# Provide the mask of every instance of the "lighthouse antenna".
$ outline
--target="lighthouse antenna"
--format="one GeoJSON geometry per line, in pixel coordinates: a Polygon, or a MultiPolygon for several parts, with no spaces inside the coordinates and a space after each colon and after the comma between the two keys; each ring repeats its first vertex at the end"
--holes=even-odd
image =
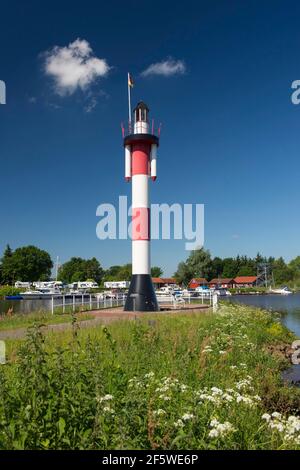
{"type": "Polygon", "coordinates": [[[130,89],[131,87],[130,82],[131,84],[131,78],[129,72],[128,75],[128,103],[129,121],[129,130],[131,133],[131,115],[132,117],[131,108],[131,93],[130,89]]]}

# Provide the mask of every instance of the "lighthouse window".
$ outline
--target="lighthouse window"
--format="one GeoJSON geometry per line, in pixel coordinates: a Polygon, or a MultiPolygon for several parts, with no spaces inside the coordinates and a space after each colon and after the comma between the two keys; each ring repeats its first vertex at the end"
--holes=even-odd
{"type": "Polygon", "coordinates": [[[146,109],[141,109],[141,119],[142,121],[146,121],[147,120],[146,109]]]}

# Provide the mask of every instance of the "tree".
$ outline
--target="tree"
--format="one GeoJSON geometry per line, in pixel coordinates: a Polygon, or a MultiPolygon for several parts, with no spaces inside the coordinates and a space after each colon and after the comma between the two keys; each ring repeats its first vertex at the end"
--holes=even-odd
{"type": "Polygon", "coordinates": [[[131,280],[132,272],[132,265],[129,263],[124,265],[118,266],[120,265],[112,266],[106,270],[104,276],[103,281],[127,281],[131,280]]]}
{"type": "Polygon", "coordinates": [[[104,274],[104,280],[107,281],[112,281],[117,279],[119,271],[120,271],[121,267],[122,266],[116,265],[114,265],[107,269],[104,274]]]}
{"type": "Polygon", "coordinates": [[[127,281],[131,280],[132,272],[132,264],[128,263],[120,267],[120,269],[118,273],[119,279],[116,279],[121,281],[123,280],[127,280],[127,281]]]}
{"type": "Polygon", "coordinates": [[[178,282],[186,284],[194,277],[199,277],[210,278],[213,268],[211,257],[209,251],[203,248],[192,251],[185,263],[183,262],[179,263],[177,270],[174,276],[178,282]]]}
{"type": "Polygon", "coordinates": [[[300,275],[300,256],[295,257],[297,258],[292,259],[288,265],[289,269],[290,267],[294,272],[296,277],[299,277],[300,275]]]}
{"type": "Polygon", "coordinates": [[[281,257],[280,257],[273,262],[273,273],[275,284],[277,285],[288,282],[293,280],[294,276],[294,272],[292,268],[286,265],[285,260],[281,257]]]}
{"type": "Polygon", "coordinates": [[[33,246],[27,246],[18,248],[13,252],[8,245],[4,253],[2,260],[2,272],[3,282],[12,283],[18,280],[28,282],[40,280],[46,280],[50,278],[53,265],[50,255],[45,251],[33,246]]]}
{"type": "Polygon", "coordinates": [[[9,244],[7,244],[1,260],[0,269],[0,284],[7,283],[11,283],[12,281],[12,280],[8,274],[7,272],[6,274],[6,279],[4,278],[3,271],[3,261],[8,266],[10,258],[11,258],[13,252],[9,244]]]}
{"type": "Polygon", "coordinates": [[[79,257],[72,257],[69,261],[63,264],[59,270],[58,277],[62,282],[68,283],[81,281],[85,281],[88,279],[93,279],[96,283],[101,283],[104,273],[104,272],[98,260],[94,257],[88,260],[83,259],[79,257]]]}
{"type": "Polygon", "coordinates": [[[223,260],[219,257],[215,257],[212,261],[212,265],[211,278],[216,278],[221,277],[223,270],[223,260]]]}
{"type": "Polygon", "coordinates": [[[3,255],[3,259],[7,259],[12,257],[13,253],[13,251],[8,243],[6,246],[6,248],[3,255]]]}
{"type": "Polygon", "coordinates": [[[154,277],[158,277],[158,278],[162,276],[163,272],[163,270],[159,267],[155,266],[151,268],[151,276],[154,277]]]}
{"type": "Polygon", "coordinates": [[[252,276],[256,275],[256,273],[252,266],[246,265],[242,266],[241,266],[237,273],[237,276],[252,276]]]}
{"type": "Polygon", "coordinates": [[[189,282],[193,277],[193,275],[190,268],[186,262],[180,262],[178,265],[177,270],[174,274],[174,276],[176,280],[179,284],[182,284],[187,285],[189,282]]]}
{"type": "Polygon", "coordinates": [[[238,270],[238,265],[235,259],[230,257],[223,259],[223,268],[222,277],[225,278],[232,278],[236,277],[238,270]]]}

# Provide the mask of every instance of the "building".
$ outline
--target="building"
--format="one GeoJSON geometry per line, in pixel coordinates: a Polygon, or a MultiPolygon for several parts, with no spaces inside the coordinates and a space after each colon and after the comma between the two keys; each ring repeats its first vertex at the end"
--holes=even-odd
{"type": "Polygon", "coordinates": [[[257,276],[239,276],[234,279],[235,286],[234,287],[239,288],[243,288],[254,287],[256,284],[257,286],[257,276]]]}
{"type": "Polygon", "coordinates": [[[29,282],[16,281],[15,284],[15,288],[28,289],[31,287],[31,283],[29,282]]]}
{"type": "Polygon", "coordinates": [[[212,288],[231,288],[235,287],[235,284],[234,279],[230,278],[214,278],[216,279],[212,279],[209,283],[209,287],[212,288]]]}
{"type": "Polygon", "coordinates": [[[155,289],[158,289],[167,285],[175,285],[177,284],[175,279],[173,278],[165,278],[153,277],[152,280],[153,285],[155,289]]]}
{"type": "Polygon", "coordinates": [[[192,278],[188,285],[188,288],[192,289],[196,289],[198,287],[208,287],[208,281],[204,278],[192,278]]]}
{"type": "Polygon", "coordinates": [[[129,288],[130,284],[130,282],[128,281],[106,281],[104,282],[104,286],[105,288],[114,289],[124,289],[129,288]]]}

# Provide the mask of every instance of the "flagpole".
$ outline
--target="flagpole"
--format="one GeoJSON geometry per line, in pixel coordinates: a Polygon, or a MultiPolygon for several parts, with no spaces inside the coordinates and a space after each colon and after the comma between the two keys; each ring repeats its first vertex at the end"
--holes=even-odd
{"type": "Polygon", "coordinates": [[[128,102],[129,118],[129,129],[131,133],[131,97],[130,86],[130,82],[129,84],[130,80],[129,73],[128,74],[128,102]]]}

